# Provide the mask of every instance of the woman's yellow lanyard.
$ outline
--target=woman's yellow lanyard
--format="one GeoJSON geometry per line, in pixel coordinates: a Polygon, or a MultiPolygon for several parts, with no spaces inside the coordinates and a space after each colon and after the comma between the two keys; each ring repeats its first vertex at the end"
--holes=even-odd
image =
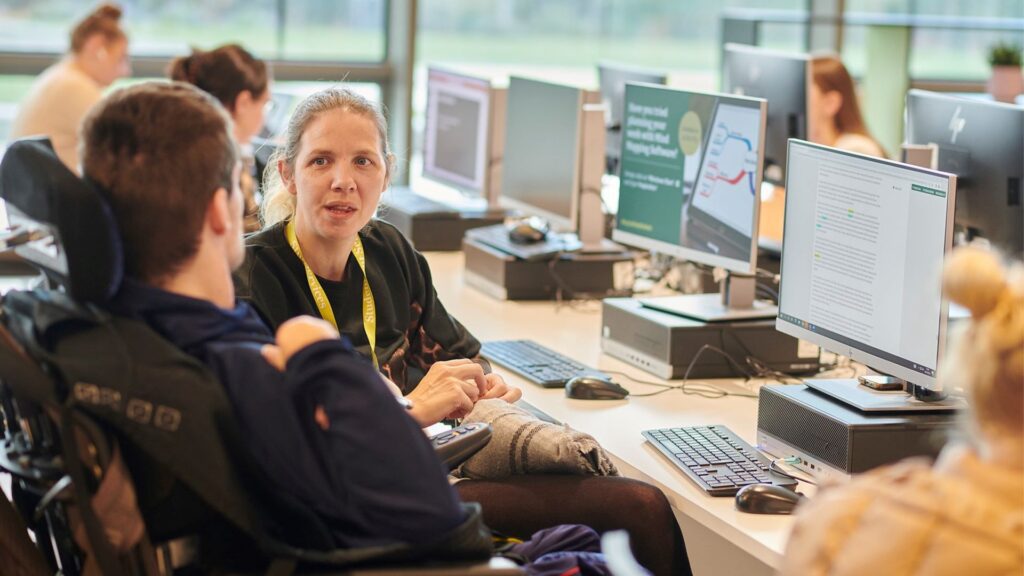
{"type": "MultiPolygon", "coordinates": [[[[376,330],[376,313],[374,297],[370,288],[366,271],[364,249],[358,234],[351,250],[363,274],[362,297],[362,315],[364,328],[370,348],[371,358],[375,367],[379,368],[375,352],[376,330]]],[[[330,323],[337,329],[338,327],[331,305],[319,281],[304,259],[295,231],[294,220],[290,220],[286,226],[286,238],[293,251],[303,264],[308,284],[321,317],[330,323]]]]}

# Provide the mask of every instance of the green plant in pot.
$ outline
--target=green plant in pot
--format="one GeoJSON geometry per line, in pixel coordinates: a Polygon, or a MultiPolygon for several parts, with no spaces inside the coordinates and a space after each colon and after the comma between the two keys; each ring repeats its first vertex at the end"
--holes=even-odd
{"type": "Polygon", "coordinates": [[[988,91],[996,101],[1013,103],[1018,95],[1024,92],[1024,74],[1022,74],[1022,49],[1020,45],[1007,42],[1000,42],[995,44],[990,48],[988,58],[992,71],[988,85],[988,91]]]}

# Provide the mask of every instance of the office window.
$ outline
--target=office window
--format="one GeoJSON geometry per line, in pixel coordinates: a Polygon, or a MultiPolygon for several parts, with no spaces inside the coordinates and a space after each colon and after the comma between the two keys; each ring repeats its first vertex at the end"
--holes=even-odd
{"type": "MultiPolygon", "coordinates": [[[[379,63],[385,58],[387,0],[119,0],[124,12],[124,25],[130,36],[132,56],[170,57],[187,53],[190,46],[209,48],[228,42],[238,42],[262,58],[282,61],[281,69],[290,61],[379,63]]],[[[95,3],[76,0],[0,0],[0,102],[0,143],[7,138],[18,104],[27,93],[34,76],[3,74],[3,59],[17,59],[19,54],[36,53],[58,55],[67,51],[69,34],[72,24],[93,8],[95,3]]]]}
{"type": "MultiPolygon", "coordinates": [[[[910,52],[910,75],[915,80],[983,82],[990,74],[987,59],[988,47],[1001,40],[1024,44],[1024,30],[1001,31],[970,29],[972,22],[960,20],[953,24],[966,27],[961,29],[924,26],[916,27],[912,32],[910,52]]],[[[1024,0],[990,0],[983,2],[968,0],[845,0],[846,13],[905,14],[927,17],[950,17],[954,19],[1024,19],[1024,0]]],[[[844,32],[843,58],[855,74],[863,73],[865,28],[861,26],[848,26],[844,32]]],[[[977,26],[984,26],[985,22],[979,22],[977,26]]]]}
{"type": "MultiPolygon", "coordinates": [[[[121,0],[125,25],[132,39],[131,54],[161,56],[184,53],[190,45],[207,47],[231,41],[241,43],[261,57],[286,60],[329,60],[378,62],[384,60],[386,0],[174,0],[121,0]]],[[[66,50],[68,33],[72,23],[90,10],[94,4],[70,0],[0,0],[0,52],[62,52],[66,50]]]]}
{"type": "MultiPolygon", "coordinates": [[[[719,17],[723,9],[741,7],[796,10],[805,9],[805,0],[725,0],[721,2],[650,0],[495,0],[486,3],[474,0],[421,0],[418,57],[421,63],[440,62],[483,68],[494,74],[523,73],[550,79],[596,85],[596,62],[602,59],[665,69],[692,88],[715,89],[718,83],[719,17]]],[[[803,46],[804,25],[777,25],[765,26],[763,41],[765,45],[798,50],[803,46]]]]}

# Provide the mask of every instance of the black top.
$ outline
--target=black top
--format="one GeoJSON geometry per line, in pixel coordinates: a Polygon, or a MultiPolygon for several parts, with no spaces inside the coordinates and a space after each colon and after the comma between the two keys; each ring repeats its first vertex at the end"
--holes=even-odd
{"type": "MultiPolygon", "coordinates": [[[[374,219],[359,234],[364,247],[367,273],[377,312],[376,352],[381,371],[387,375],[407,394],[415,387],[432,364],[436,361],[470,357],[490,367],[479,357],[480,344],[442,305],[433,286],[429,266],[424,258],[393,225],[374,219]]],[[[247,238],[246,262],[234,273],[238,298],[248,301],[274,330],[286,320],[299,315],[320,316],[307,282],[303,265],[288,244],[285,234],[285,221],[247,238]]],[[[369,357],[369,345],[362,320],[362,271],[351,254],[341,281],[319,280],[331,304],[340,332],[348,337],[359,352],[369,357]]]]}

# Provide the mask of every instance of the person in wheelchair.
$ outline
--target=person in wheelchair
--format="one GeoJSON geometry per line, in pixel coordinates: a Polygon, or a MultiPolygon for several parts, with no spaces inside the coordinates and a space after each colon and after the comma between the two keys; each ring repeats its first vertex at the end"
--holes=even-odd
{"type": "MultiPolygon", "coordinates": [[[[347,548],[401,544],[426,549],[461,537],[455,548],[479,548],[481,533],[489,546],[489,536],[479,519],[467,529],[470,514],[446,480],[446,471],[418,425],[369,361],[360,356],[328,323],[302,316],[281,325],[275,337],[248,304],[236,302],[231,273],[243,261],[243,199],[238,187],[240,164],[227,113],[211,96],[183,83],[144,83],[113,92],[89,114],[82,128],[82,174],[100,188],[110,205],[123,242],[125,279],[110,307],[115,314],[141,320],[180,349],[205,364],[225,388],[249,454],[277,489],[310,510],[329,528],[335,547],[347,548]]],[[[586,527],[575,527],[571,538],[554,539],[547,549],[594,551],[596,535],[586,527]]],[[[483,390],[483,381],[471,384],[483,390]]]]}

